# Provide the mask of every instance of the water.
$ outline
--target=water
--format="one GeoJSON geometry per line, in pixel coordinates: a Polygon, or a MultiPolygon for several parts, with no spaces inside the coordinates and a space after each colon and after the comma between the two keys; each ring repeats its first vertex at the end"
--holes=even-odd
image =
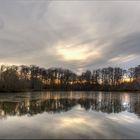
{"type": "Polygon", "coordinates": [[[0,94],[0,138],[21,138],[19,139],[26,138],[40,139],[47,138],[55,138],[59,139],[65,138],[73,139],[81,138],[79,139],[98,138],[118,138],[118,139],[122,138],[129,139],[136,138],[140,138],[140,93],[119,93],[111,92],[113,93],[97,92],[32,92],[34,93],[28,92],[30,93],[6,93],[0,94]]]}

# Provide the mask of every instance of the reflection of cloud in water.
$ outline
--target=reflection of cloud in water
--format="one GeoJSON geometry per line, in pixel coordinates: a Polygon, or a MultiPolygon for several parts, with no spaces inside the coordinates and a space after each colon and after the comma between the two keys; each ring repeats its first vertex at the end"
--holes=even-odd
{"type": "Polygon", "coordinates": [[[63,118],[60,120],[60,122],[62,127],[70,127],[68,126],[72,127],[71,126],[73,127],[74,125],[78,125],[81,124],[79,125],[84,124],[86,123],[86,120],[83,118],[70,118],[72,117],[66,118],[67,117],[63,118]]]}
{"type": "Polygon", "coordinates": [[[140,94],[126,93],[118,93],[79,92],[52,92],[54,93],[49,92],[47,93],[37,93],[35,94],[29,93],[21,95],[19,94],[15,94],[11,96],[8,93],[8,99],[6,95],[0,95],[0,110],[1,116],[0,123],[2,127],[0,127],[0,138],[63,138],[124,138],[139,138],[140,136],[139,129],[140,131],[140,120],[135,114],[139,116],[139,112],[140,94]],[[12,102],[14,98],[15,102],[12,102]],[[125,105],[128,104],[128,106],[125,105]]]}
{"type": "Polygon", "coordinates": [[[108,114],[100,112],[89,111],[89,112],[82,110],[77,111],[77,110],[78,109],[74,108],[70,111],[65,113],[55,114],[49,114],[47,113],[39,114],[35,116],[31,117],[26,116],[18,117],[8,117],[7,120],[1,120],[0,123],[3,127],[0,128],[0,137],[3,138],[115,138],[113,137],[122,138],[139,138],[140,120],[133,114],[124,112],[117,115],[108,114]],[[133,122],[128,119],[132,118],[130,119],[134,121],[133,122]],[[127,132],[131,131],[131,133],[127,132]]]}
{"type": "Polygon", "coordinates": [[[124,113],[114,114],[116,115],[112,114],[107,117],[108,118],[113,121],[116,121],[121,124],[122,123],[136,123],[137,122],[136,119],[137,121],[137,116],[131,113],[126,112],[122,112],[124,113]]]}

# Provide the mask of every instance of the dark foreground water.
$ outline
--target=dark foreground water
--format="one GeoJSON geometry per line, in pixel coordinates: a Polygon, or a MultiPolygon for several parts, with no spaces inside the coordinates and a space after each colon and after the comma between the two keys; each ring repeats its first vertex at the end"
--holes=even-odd
{"type": "Polygon", "coordinates": [[[81,138],[85,139],[90,138],[128,138],[140,138],[140,93],[119,93],[111,92],[113,93],[97,92],[35,92],[33,93],[18,93],[14,94],[6,93],[0,94],[0,138],[34,138],[32,139],[39,138],[59,138],[63,139],[70,138],[81,138]]]}

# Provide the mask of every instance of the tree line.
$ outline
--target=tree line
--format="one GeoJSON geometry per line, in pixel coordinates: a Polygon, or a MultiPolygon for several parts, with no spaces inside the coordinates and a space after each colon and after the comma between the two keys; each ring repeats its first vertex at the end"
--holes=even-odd
{"type": "Polygon", "coordinates": [[[68,69],[58,68],[51,68],[47,69],[34,65],[27,66],[25,65],[18,66],[14,65],[10,66],[6,65],[1,65],[0,68],[0,92],[13,92],[24,91],[28,91],[32,90],[33,91],[52,90],[73,91],[139,91],[140,89],[140,65],[134,67],[127,70],[117,67],[110,67],[99,69],[92,70],[88,70],[79,74],[79,75],[75,73],[68,69]]]}

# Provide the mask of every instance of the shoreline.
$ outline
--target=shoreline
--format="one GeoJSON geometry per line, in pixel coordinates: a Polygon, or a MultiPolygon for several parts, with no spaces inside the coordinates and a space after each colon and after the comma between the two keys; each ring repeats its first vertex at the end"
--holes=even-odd
{"type": "Polygon", "coordinates": [[[109,90],[111,91],[105,90],[30,90],[26,91],[0,91],[0,95],[2,93],[21,93],[34,92],[34,93],[37,92],[108,92],[106,93],[113,92],[121,92],[124,93],[122,92],[136,93],[140,93],[140,91],[138,91],[132,90],[134,91],[130,90],[109,90]]]}

